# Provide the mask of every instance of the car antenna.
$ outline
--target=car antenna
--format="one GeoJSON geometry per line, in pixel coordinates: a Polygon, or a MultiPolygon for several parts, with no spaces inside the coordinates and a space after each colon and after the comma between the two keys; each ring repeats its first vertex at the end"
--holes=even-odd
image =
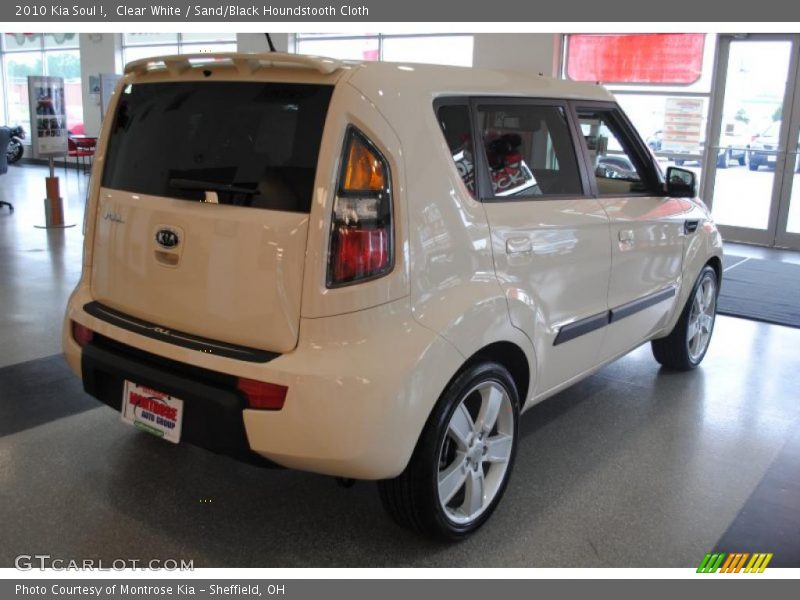
{"type": "Polygon", "coordinates": [[[276,52],[276,49],[272,41],[269,33],[265,33],[264,35],[265,35],[269,48],[270,52],[276,52]]]}

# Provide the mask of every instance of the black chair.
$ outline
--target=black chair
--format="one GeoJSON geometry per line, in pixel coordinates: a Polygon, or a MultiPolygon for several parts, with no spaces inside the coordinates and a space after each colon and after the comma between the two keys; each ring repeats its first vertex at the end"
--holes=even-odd
{"type": "MultiPolygon", "coordinates": [[[[7,127],[0,127],[0,175],[6,174],[8,170],[7,154],[6,153],[11,136],[11,130],[7,127]]],[[[12,213],[14,209],[13,205],[8,202],[0,200],[0,208],[7,205],[12,213]]]]}

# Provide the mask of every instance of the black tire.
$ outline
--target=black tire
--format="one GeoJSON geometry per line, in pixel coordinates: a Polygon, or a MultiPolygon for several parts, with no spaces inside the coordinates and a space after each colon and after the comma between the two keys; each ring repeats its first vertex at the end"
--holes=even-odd
{"type": "Polygon", "coordinates": [[[745,166],[746,164],[746,156],[743,154],[737,158],[738,164],[741,166],[745,166]]]}
{"type": "Polygon", "coordinates": [[[727,169],[730,158],[730,151],[726,149],[722,154],[718,155],[717,164],[717,168],[723,169],[727,169]]]}
{"type": "Polygon", "coordinates": [[[759,162],[751,156],[750,161],[748,167],[750,171],[757,171],[760,165],[760,162],[759,162]]]}
{"type": "MultiPolygon", "coordinates": [[[[483,525],[489,518],[501,500],[512,471],[518,441],[519,399],[513,379],[507,369],[498,363],[484,362],[467,368],[455,377],[439,399],[427,421],[407,467],[397,478],[377,482],[382,505],[395,522],[402,526],[439,540],[454,541],[465,539],[483,525]],[[466,522],[456,522],[448,515],[439,499],[439,469],[447,469],[446,455],[450,446],[455,456],[449,466],[455,465],[460,455],[448,430],[456,411],[463,403],[478,423],[479,419],[470,403],[481,398],[478,387],[498,385],[507,394],[502,401],[504,406],[511,403],[504,411],[500,411],[492,430],[498,435],[502,419],[505,428],[513,427],[510,453],[507,461],[485,465],[481,456],[479,466],[473,468],[476,474],[480,468],[481,480],[489,481],[493,468],[505,464],[505,470],[496,473],[493,481],[498,482],[494,496],[475,518],[466,522]]],[[[464,506],[467,502],[467,480],[472,474],[468,467],[464,467],[465,479],[453,497],[457,502],[460,492],[464,491],[464,506]]],[[[487,443],[494,437],[488,432],[485,439],[487,443]]]]}
{"type": "Polygon", "coordinates": [[[667,336],[663,338],[652,340],[651,347],[655,360],[664,367],[680,371],[687,371],[696,368],[702,361],[707,351],[713,333],[716,311],[716,302],[719,291],[719,287],[716,272],[711,266],[706,265],[701,272],[694,285],[681,314],[672,332],[667,336]],[[693,306],[698,289],[707,281],[713,282],[713,315],[708,332],[708,337],[701,352],[693,354],[690,348],[689,329],[693,306]]]}
{"type": "Polygon", "coordinates": [[[22,157],[24,153],[24,147],[22,143],[18,140],[12,140],[8,143],[7,154],[7,163],[12,164],[18,162],[22,157]]]}

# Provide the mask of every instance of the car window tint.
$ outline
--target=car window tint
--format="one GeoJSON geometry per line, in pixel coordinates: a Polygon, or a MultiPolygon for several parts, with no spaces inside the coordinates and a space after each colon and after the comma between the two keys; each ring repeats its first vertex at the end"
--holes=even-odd
{"type": "Polygon", "coordinates": [[[590,160],[597,183],[598,193],[602,195],[614,195],[647,192],[646,175],[635,159],[635,154],[630,151],[631,144],[611,117],[611,112],[602,110],[579,110],[579,120],[582,134],[586,142],[590,160]]]}
{"type": "Polygon", "coordinates": [[[467,105],[446,105],[439,107],[437,114],[439,123],[460,176],[471,195],[475,197],[475,178],[472,137],[470,122],[470,113],[467,105]]]}
{"type": "Polygon", "coordinates": [[[111,129],[102,181],[105,187],[141,194],[248,207],[309,213],[321,140],[332,91],[332,86],[290,83],[182,81],[178,82],[138,83],[127,86],[121,95],[111,129]]]}
{"type": "Polygon", "coordinates": [[[507,198],[527,198],[551,195],[582,195],[582,186],[575,151],[564,110],[560,107],[537,105],[499,105],[483,104],[478,107],[481,139],[489,171],[492,196],[507,198]]]}

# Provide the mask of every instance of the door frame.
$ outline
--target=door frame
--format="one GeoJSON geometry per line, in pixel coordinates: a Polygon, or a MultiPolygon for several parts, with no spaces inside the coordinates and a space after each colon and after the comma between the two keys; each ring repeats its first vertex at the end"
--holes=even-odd
{"type": "Polygon", "coordinates": [[[792,45],[783,102],[783,117],[779,137],[779,147],[770,199],[769,215],[766,230],[717,224],[725,240],[741,242],[765,246],[777,246],[800,249],[800,234],[786,234],[785,229],[788,217],[795,158],[797,154],[798,134],[800,127],[800,34],[719,34],[712,79],[712,90],[706,134],[706,140],[715,140],[714,145],[707,144],[703,165],[703,181],[700,195],[712,210],[717,167],[717,158],[722,125],[730,47],[732,42],[761,41],[789,41],[792,45]]]}

